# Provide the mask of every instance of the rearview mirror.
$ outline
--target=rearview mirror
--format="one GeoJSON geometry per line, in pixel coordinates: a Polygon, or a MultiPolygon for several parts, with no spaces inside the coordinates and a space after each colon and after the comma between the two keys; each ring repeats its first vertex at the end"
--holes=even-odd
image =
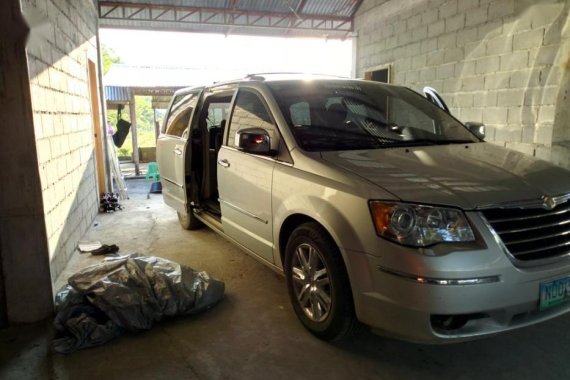
{"type": "Polygon", "coordinates": [[[483,123],[477,122],[466,122],[465,125],[470,132],[471,132],[477,137],[483,140],[485,137],[485,126],[483,123]]]}
{"type": "Polygon", "coordinates": [[[261,128],[248,128],[246,129],[239,129],[236,133],[236,139],[235,137],[236,147],[240,150],[249,153],[261,155],[269,155],[273,154],[271,147],[271,140],[267,131],[261,128]]]}

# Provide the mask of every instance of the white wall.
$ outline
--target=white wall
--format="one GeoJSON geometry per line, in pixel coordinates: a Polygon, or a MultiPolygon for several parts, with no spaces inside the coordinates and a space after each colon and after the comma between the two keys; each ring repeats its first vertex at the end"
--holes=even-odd
{"type": "Polygon", "coordinates": [[[570,80],[570,23],[569,18],[570,0],[553,1],[507,0],[365,0],[355,17],[355,28],[358,35],[356,43],[356,76],[363,77],[366,72],[390,63],[392,72],[392,83],[408,86],[420,92],[425,85],[437,89],[449,105],[453,114],[463,121],[483,121],[487,126],[487,140],[531,154],[570,168],[570,119],[568,115],[570,80]]]}
{"type": "Polygon", "coordinates": [[[98,211],[98,195],[94,156],[94,143],[88,71],[88,60],[97,61],[96,39],[97,15],[92,0],[59,1],[55,0],[22,0],[23,12],[26,18],[32,20],[32,29],[28,46],[28,58],[35,134],[43,198],[45,222],[48,239],[52,281],[61,272],[75,249],[80,238],[87,229],[98,211]]]}

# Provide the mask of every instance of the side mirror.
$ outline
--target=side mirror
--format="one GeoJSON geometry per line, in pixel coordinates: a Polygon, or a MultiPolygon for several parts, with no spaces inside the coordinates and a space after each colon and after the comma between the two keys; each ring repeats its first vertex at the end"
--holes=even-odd
{"type": "Polygon", "coordinates": [[[483,123],[477,122],[466,122],[465,125],[467,129],[471,132],[477,137],[483,140],[485,137],[485,126],[483,123]]]}
{"type": "Polygon", "coordinates": [[[449,114],[450,114],[449,108],[443,99],[435,89],[430,87],[423,87],[423,92],[426,98],[440,108],[449,114]]]}
{"type": "Polygon", "coordinates": [[[245,129],[239,129],[236,133],[235,142],[237,149],[249,153],[261,155],[270,155],[274,153],[271,149],[271,140],[267,131],[261,128],[247,128],[245,129]]]}

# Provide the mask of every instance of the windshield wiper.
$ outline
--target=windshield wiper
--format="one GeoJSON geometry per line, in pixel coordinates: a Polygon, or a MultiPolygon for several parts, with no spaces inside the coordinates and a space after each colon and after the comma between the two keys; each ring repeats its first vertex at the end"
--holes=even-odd
{"type": "Polygon", "coordinates": [[[403,147],[416,146],[423,146],[442,145],[459,144],[474,143],[476,141],[459,139],[453,140],[454,139],[448,140],[420,139],[416,139],[414,140],[405,140],[397,143],[393,143],[381,144],[381,148],[403,147]]]}
{"type": "Polygon", "coordinates": [[[435,142],[435,143],[439,145],[456,144],[475,143],[480,141],[467,140],[465,139],[451,139],[447,140],[439,140],[435,142]]]}
{"type": "Polygon", "coordinates": [[[415,146],[422,146],[435,145],[438,143],[437,142],[433,140],[423,139],[421,140],[404,140],[392,143],[389,143],[381,144],[381,148],[406,147],[415,146]]]}

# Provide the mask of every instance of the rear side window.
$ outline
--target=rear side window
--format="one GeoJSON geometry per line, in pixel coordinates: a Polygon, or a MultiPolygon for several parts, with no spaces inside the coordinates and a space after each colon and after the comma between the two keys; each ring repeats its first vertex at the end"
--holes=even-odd
{"type": "Polygon", "coordinates": [[[200,124],[201,128],[206,127],[208,135],[209,147],[211,149],[219,149],[221,146],[223,138],[223,134],[225,130],[226,122],[229,112],[230,104],[233,94],[227,95],[221,94],[223,95],[210,95],[204,102],[204,104],[201,108],[200,124]]]}
{"type": "Polygon", "coordinates": [[[164,133],[174,136],[181,137],[185,130],[189,125],[190,118],[197,103],[199,92],[177,96],[174,100],[165,124],[164,133]]]}
{"type": "Polygon", "coordinates": [[[262,128],[268,131],[272,135],[275,131],[275,127],[268,111],[258,95],[248,91],[240,90],[237,97],[231,119],[227,146],[235,147],[235,135],[238,130],[248,128],[262,128]]]}

